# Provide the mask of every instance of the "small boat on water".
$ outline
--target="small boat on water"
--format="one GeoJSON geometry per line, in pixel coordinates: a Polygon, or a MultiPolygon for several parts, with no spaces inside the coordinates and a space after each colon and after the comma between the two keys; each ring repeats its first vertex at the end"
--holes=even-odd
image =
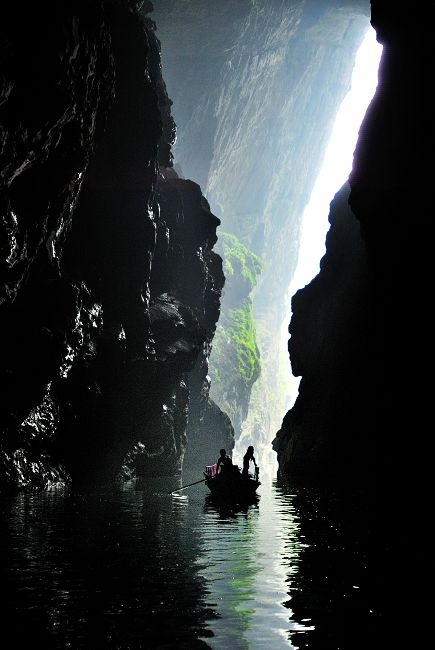
{"type": "Polygon", "coordinates": [[[234,467],[234,470],[226,475],[222,473],[216,474],[216,465],[206,466],[204,474],[205,478],[205,483],[209,489],[213,496],[217,496],[222,498],[236,500],[250,498],[254,495],[257,489],[261,484],[258,478],[258,472],[254,477],[250,475],[247,477],[242,474],[238,467],[234,467]]]}

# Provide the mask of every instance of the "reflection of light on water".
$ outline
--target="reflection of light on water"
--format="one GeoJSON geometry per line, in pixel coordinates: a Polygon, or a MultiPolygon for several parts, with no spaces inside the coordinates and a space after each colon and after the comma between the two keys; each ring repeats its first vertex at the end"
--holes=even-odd
{"type": "Polygon", "coordinates": [[[200,575],[206,580],[208,587],[207,605],[218,617],[209,623],[214,635],[203,639],[214,649],[270,647],[277,650],[294,648],[289,639],[291,630],[306,631],[313,628],[301,625],[292,620],[292,611],[283,603],[288,603],[292,577],[298,570],[300,550],[303,546],[299,538],[299,523],[292,504],[292,496],[283,494],[268,481],[264,481],[258,506],[253,506],[221,516],[222,512],[208,508],[206,515],[206,527],[202,529],[201,542],[202,551],[197,560],[200,575]]]}
{"type": "Polygon", "coordinates": [[[262,550],[258,561],[259,570],[255,577],[255,591],[263,596],[255,611],[253,624],[246,636],[251,648],[260,647],[260,643],[274,647],[294,648],[289,639],[289,631],[305,631],[313,628],[309,626],[302,626],[292,620],[292,610],[287,608],[277,610],[273,602],[283,604],[289,600],[289,590],[291,586],[291,577],[297,572],[301,545],[299,538],[299,523],[292,505],[292,497],[277,490],[268,482],[261,501],[261,506],[268,514],[258,520],[256,546],[262,550]],[[270,628],[272,625],[279,637],[276,641],[271,638],[270,628]],[[268,615],[273,616],[273,624],[268,615]]]}
{"type": "Polygon", "coordinates": [[[175,492],[176,493],[172,493],[172,499],[176,502],[187,502],[188,500],[188,496],[186,495],[175,492]]]}

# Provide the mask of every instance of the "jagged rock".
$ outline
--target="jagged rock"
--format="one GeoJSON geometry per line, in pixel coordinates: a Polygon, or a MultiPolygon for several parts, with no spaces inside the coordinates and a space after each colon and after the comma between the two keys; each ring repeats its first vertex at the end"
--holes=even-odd
{"type": "Polygon", "coordinates": [[[196,426],[189,427],[189,441],[184,459],[183,470],[184,483],[198,479],[206,466],[216,462],[219,455],[219,449],[225,448],[229,454],[234,447],[235,442],[234,429],[230,417],[209,397],[200,404],[201,412],[194,420],[196,426]]]}
{"type": "Polygon", "coordinates": [[[230,450],[234,445],[231,425],[223,412],[215,418],[214,427],[210,428],[209,413],[221,412],[209,399],[210,382],[208,374],[208,363],[212,342],[220,312],[220,298],[224,280],[221,257],[212,251],[217,239],[216,228],[220,222],[210,211],[210,207],[197,184],[179,177],[175,170],[163,170],[160,176],[156,196],[160,206],[161,219],[152,278],[152,292],[158,292],[164,286],[173,295],[192,310],[199,328],[200,350],[193,366],[184,377],[189,393],[188,424],[185,432],[186,438],[182,447],[183,474],[196,473],[210,461],[210,450],[218,448],[225,443],[230,450]]]}
{"type": "Polygon", "coordinates": [[[189,406],[197,400],[208,403],[207,364],[212,336],[218,319],[223,278],[221,260],[213,252],[218,222],[197,184],[179,177],[171,168],[175,127],[161,71],[160,50],[153,21],[139,13],[142,3],[98,0],[60,7],[53,2],[29,10],[25,26],[15,8],[2,44],[4,68],[1,111],[2,245],[2,370],[5,386],[1,412],[0,487],[42,487],[57,479],[89,482],[113,480],[122,470],[125,477],[136,469],[161,474],[179,474],[186,446],[189,406]]]}
{"type": "MultiPolygon", "coordinates": [[[[60,275],[60,261],[87,165],[104,126],[112,95],[113,71],[110,32],[102,2],[69,4],[58,11],[57,3],[50,1],[41,6],[27,6],[24,21],[21,6],[10,3],[1,25],[2,69],[3,82],[0,103],[1,141],[0,246],[2,283],[0,288],[2,381],[4,388],[1,421],[2,430],[1,453],[12,459],[18,447],[23,449],[20,462],[23,471],[10,480],[11,474],[2,474],[1,483],[31,484],[31,463],[43,459],[47,476],[54,461],[50,456],[51,446],[39,446],[35,436],[25,436],[19,424],[43,405],[52,380],[65,370],[72,350],[77,347],[82,283],[71,283],[60,275]],[[23,469],[26,459],[29,464],[27,472],[23,469]]],[[[39,467],[35,472],[35,481],[40,485],[44,471],[39,467]]]]}
{"type": "Polygon", "coordinates": [[[296,482],[359,481],[373,468],[373,453],[366,439],[367,419],[362,415],[367,408],[365,394],[371,380],[372,357],[369,353],[367,328],[370,316],[369,284],[366,251],[360,232],[360,224],[351,211],[348,202],[350,189],[347,182],[332,201],[329,219],[331,225],[326,240],[326,253],[322,260],[320,274],[293,297],[289,347],[293,375],[302,376],[297,400],[291,411],[286,415],[273,443],[278,455],[279,474],[296,482]]]}
{"type": "MultiPolygon", "coordinates": [[[[297,404],[286,416],[275,443],[282,462],[281,475],[291,481],[352,479],[364,496],[370,514],[367,524],[371,542],[368,569],[385,640],[375,636],[383,647],[402,643],[403,594],[424,594],[431,557],[432,465],[432,381],[433,333],[429,308],[433,287],[432,165],[428,163],[427,152],[432,150],[434,137],[431,110],[425,96],[432,66],[430,27],[433,21],[433,7],[428,3],[414,13],[393,2],[372,1],[372,21],[383,48],[378,88],[361,127],[349,182],[351,187],[346,225],[358,223],[360,269],[364,269],[365,280],[337,302],[340,287],[355,275],[355,237],[349,242],[345,237],[329,239],[321,273],[304,291],[296,295],[291,350],[297,372],[303,375],[297,404]],[[412,558],[412,571],[401,570],[404,558],[412,558]],[[343,261],[334,268],[334,260],[343,261]]],[[[407,603],[407,619],[428,619],[431,606],[423,599],[410,598],[407,603]]],[[[416,647],[425,647],[422,630],[416,629],[411,642],[416,647]]]]}

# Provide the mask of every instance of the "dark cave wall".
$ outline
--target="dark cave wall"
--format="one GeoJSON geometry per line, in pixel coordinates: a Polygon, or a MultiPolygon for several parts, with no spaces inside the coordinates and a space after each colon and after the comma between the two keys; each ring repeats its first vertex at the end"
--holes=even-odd
{"type": "MultiPolygon", "coordinates": [[[[295,309],[291,324],[290,353],[297,373],[302,375],[300,395],[293,409],[287,413],[274,443],[278,452],[280,477],[287,482],[303,484],[333,482],[348,488],[356,485],[364,495],[368,514],[366,529],[370,545],[367,567],[371,582],[371,599],[380,613],[377,624],[384,636],[382,642],[378,631],[373,641],[382,648],[402,644],[404,607],[407,620],[431,620],[431,602],[426,598],[427,578],[432,563],[433,457],[432,446],[433,360],[433,331],[430,307],[433,290],[433,241],[432,152],[434,140],[433,118],[427,90],[433,67],[432,34],[434,12],[430,2],[415,6],[372,0],[372,21],[383,48],[378,89],[361,128],[349,181],[350,193],[347,204],[331,206],[332,227],[320,275],[293,299],[295,309]],[[357,294],[351,283],[339,303],[336,298],[344,279],[357,273],[361,281],[357,294]],[[359,262],[347,258],[356,244],[359,262]],[[343,237],[351,228],[355,232],[350,244],[343,237]],[[342,319],[352,306],[349,322],[342,319]],[[341,210],[341,225],[333,224],[341,210]],[[333,243],[342,240],[338,250],[333,243]]],[[[408,640],[415,647],[425,647],[423,629],[414,629],[408,640]]]]}
{"type": "MultiPolygon", "coordinates": [[[[1,306],[2,412],[2,481],[21,482],[28,466],[26,459],[36,463],[49,452],[58,420],[58,410],[46,388],[57,374],[61,374],[71,352],[77,348],[83,322],[87,320],[90,326],[98,320],[91,307],[86,310],[86,289],[79,283],[71,283],[60,274],[60,258],[86,168],[106,119],[113,92],[113,58],[109,23],[101,3],[96,2],[87,12],[82,2],[74,10],[69,6],[59,11],[53,3],[46,3],[43,8],[30,8],[24,22],[16,4],[2,9],[2,37],[1,156],[1,196],[2,302],[1,306]],[[38,434],[40,421],[52,424],[38,434]],[[22,424],[31,413],[32,425],[22,424]]],[[[44,461],[40,468],[40,478],[44,481],[44,461]]]]}
{"type": "Polygon", "coordinates": [[[293,375],[302,377],[295,405],[286,415],[272,446],[277,451],[280,476],[303,482],[332,481],[355,478],[373,470],[373,450],[367,439],[372,427],[371,403],[367,396],[371,382],[371,367],[369,337],[370,304],[368,282],[369,273],[365,246],[360,233],[360,225],[348,205],[350,188],[347,182],[336,195],[332,203],[329,217],[330,225],[326,240],[326,253],[321,262],[320,273],[308,285],[293,296],[289,346],[293,375]]]}
{"type": "MultiPolygon", "coordinates": [[[[431,164],[426,156],[433,144],[433,122],[425,95],[433,59],[426,30],[432,12],[427,4],[416,17],[390,3],[372,2],[372,23],[384,48],[380,69],[378,89],[361,127],[350,179],[350,194],[348,200],[344,189],[331,208],[331,228],[320,275],[293,299],[294,313],[290,327],[290,353],[295,373],[302,376],[299,396],[294,407],[286,416],[274,442],[278,454],[281,476],[298,482],[350,479],[379,489],[379,500],[386,508],[383,515],[396,510],[393,494],[396,487],[405,481],[414,497],[423,505],[430,491],[428,460],[428,424],[431,420],[431,382],[432,336],[428,308],[433,283],[432,246],[431,164]],[[407,25],[412,18],[419,27],[409,32],[407,25]],[[357,272],[358,286],[349,281],[357,272]],[[336,298],[341,287],[345,289],[339,302],[336,298]],[[352,238],[345,236],[352,229],[352,238]]],[[[408,505],[413,497],[402,495],[404,500],[408,505]]]]}
{"type": "Polygon", "coordinates": [[[212,251],[219,221],[211,212],[199,186],[173,172],[171,148],[176,133],[160,65],[160,48],[152,21],[138,12],[137,2],[97,1],[60,5],[54,1],[30,10],[25,24],[16,8],[2,21],[1,154],[1,254],[2,276],[1,330],[2,387],[0,455],[0,488],[43,487],[57,480],[104,481],[141,472],[173,475],[180,472],[186,446],[189,409],[198,401],[198,417],[203,417],[208,397],[207,360],[220,306],[220,293],[224,282],[221,259],[212,251]]]}
{"type": "Polygon", "coordinates": [[[434,276],[432,243],[433,239],[433,203],[431,194],[433,165],[430,153],[434,144],[434,131],[432,111],[426,97],[427,81],[430,77],[434,61],[430,34],[435,12],[431,3],[424,3],[419,12],[401,11],[390,2],[384,3],[373,0],[372,5],[372,19],[379,38],[385,47],[380,73],[381,86],[361,131],[350,181],[350,206],[360,222],[369,262],[373,317],[371,345],[376,362],[375,394],[376,420],[375,434],[379,446],[377,468],[388,494],[396,480],[403,480],[404,473],[415,483],[423,509],[431,492],[429,459],[431,442],[428,436],[428,424],[431,420],[432,383],[430,377],[433,355],[433,335],[429,308],[434,276]],[[409,31],[410,20],[416,27],[409,31]]]}

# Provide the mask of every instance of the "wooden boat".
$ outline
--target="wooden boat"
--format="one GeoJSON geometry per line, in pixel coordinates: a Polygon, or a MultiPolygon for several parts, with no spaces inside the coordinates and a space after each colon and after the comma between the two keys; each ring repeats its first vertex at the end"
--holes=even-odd
{"type": "Polygon", "coordinates": [[[205,483],[209,489],[213,496],[234,500],[250,498],[254,495],[261,483],[258,479],[258,475],[255,477],[249,476],[247,477],[243,476],[239,469],[235,467],[233,472],[227,475],[219,474],[217,475],[209,470],[212,466],[208,466],[204,473],[205,479],[205,483]]]}
{"type": "Polygon", "coordinates": [[[215,510],[221,518],[233,517],[240,512],[247,513],[252,507],[257,508],[260,501],[260,497],[256,492],[250,496],[233,499],[235,498],[222,497],[215,495],[211,492],[206,495],[205,500],[206,508],[215,510]]]}

